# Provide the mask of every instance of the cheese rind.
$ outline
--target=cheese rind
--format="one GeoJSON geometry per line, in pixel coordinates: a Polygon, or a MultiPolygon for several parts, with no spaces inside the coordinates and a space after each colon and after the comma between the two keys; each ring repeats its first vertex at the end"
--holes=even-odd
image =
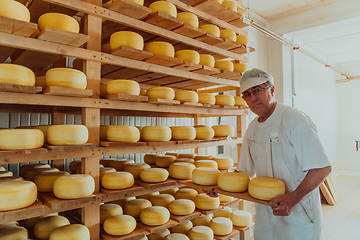
{"type": "Polygon", "coordinates": [[[242,73],[246,71],[247,69],[247,65],[243,63],[234,63],[234,72],[237,72],[242,73]]]}
{"type": "Polygon", "coordinates": [[[220,38],[224,39],[225,40],[227,39],[235,42],[236,40],[236,34],[233,30],[229,29],[223,29],[221,30],[220,31],[220,38]]]}
{"type": "Polygon", "coordinates": [[[172,163],[169,167],[169,175],[173,178],[185,180],[187,179],[191,179],[192,177],[192,173],[195,168],[194,164],[188,163],[183,163],[180,162],[176,163],[172,163]]]}
{"type": "Polygon", "coordinates": [[[171,213],[175,215],[181,215],[179,216],[186,215],[193,213],[195,210],[195,204],[192,200],[186,199],[179,199],[175,200],[170,203],[169,202],[168,208],[171,213]]]}
{"type": "Polygon", "coordinates": [[[100,204],[100,224],[104,224],[104,223],[106,220],[107,219],[114,216],[123,214],[123,211],[121,206],[117,204],[111,203],[100,204]]]}
{"type": "Polygon", "coordinates": [[[270,200],[275,197],[282,194],[285,194],[285,185],[283,181],[279,179],[275,178],[267,177],[257,177],[253,178],[249,181],[248,190],[249,193],[252,197],[263,200],[270,200]]]}
{"type": "Polygon", "coordinates": [[[200,56],[198,52],[194,50],[180,50],[175,52],[175,57],[179,58],[185,61],[197,64],[199,64],[200,60],[200,56]]]}
{"type": "Polygon", "coordinates": [[[187,235],[189,231],[193,226],[192,222],[189,220],[186,221],[175,226],[170,228],[169,229],[171,233],[181,233],[187,235]]]}
{"type": "Polygon", "coordinates": [[[85,144],[88,140],[89,135],[87,127],[83,125],[53,125],[48,128],[47,135],[47,139],[49,144],[54,145],[72,145],[85,144]]]}
{"type": "Polygon", "coordinates": [[[0,196],[1,202],[0,207],[0,211],[5,211],[19,209],[29,206],[35,202],[37,197],[37,189],[36,185],[32,182],[28,181],[0,181],[0,196]]]}
{"type": "Polygon", "coordinates": [[[28,231],[24,227],[16,226],[11,226],[3,228],[0,231],[0,240],[15,240],[19,239],[20,240],[24,239],[28,239],[28,231]]]}
{"type": "Polygon", "coordinates": [[[238,106],[248,107],[248,106],[245,100],[240,96],[233,97],[235,98],[235,104],[233,105],[238,106]]]}
{"type": "Polygon", "coordinates": [[[51,232],[60,227],[63,226],[70,224],[69,220],[65,217],[61,216],[50,216],[43,218],[37,222],[34,226],[33,230],[34,236],[38,239],[44,240],[49,239],[51,232]]]}
{"type": "Polygon", "coordinates": [[[114,168],[118,171],[123,171],[125,166],[128,164],[133,163],[135,163],[135,161],[131,159],[119,159],[112,161],[109,163],[109,167],[113,167],[114,168]]]}
{"type": "Polygon", "coordinates": [[[188,236],[190,239],[191,240],[213,240],[214,238],[214,234],[213,230],[209,227],[205,226],[195,226],[189,231],[188,236]]]}
{"type": "Polygon", "coordinates": [[[140,93],[140,86],[136,81],[121,79],[117,79],[119,80],[113,80],[106,84],[106,90],[108,94],[118,93],[122,93],[134,95],[139,95],[140,93]]]}
{"type": "Polygon", "coordinates": [[[219,27],[215,26],[217,25],[209,24],[203,24],[205,25],[200,25],[199,28],[205,30],[206,32],[207,33],[213,35],[217,37],[220,37],[220,31],[219,27]]]}
{"type": "Polygon", "coordinates": [[[104,231],[108,234],[114,236],[120,236],[128,234],[135,230],[136,226],[136,221],[134,217],[127,215],[116,215],[105,220],[103,227],[104,227],[104,231]]]}
{"type": "Polygon", "coordinates": [[[215,104],[219,105],[234,106],[235,102],[235,100],[233,96],[229,95],[222,94],[224,95],[216,95],[215,98],[215,104]]]}
{"type": "Polygon", "coordinates": [[[152,165],[156,164],[156,160],[159,155],[160,157],[160,154],[146,154],[144,157],[144,162],[150,165],[152,165]]]}
{"type": "Polygon", "coordinates": [[[54,183],[53,190],[54,194],[57,198],[64,199],[75,199],[89,196],[90,195],[94,192],[95,188],[95,183],[94,179],[90,175],[82,174],[73,174],[75,175],[63,176],[62,176],[56,179],[54,183]]]}
{"type": "Polygon", "coordinates": [[[142,128],[140,133],[141,135],[141,139],[147,142],[162,141],[162,142],[166,141],[170,141],[172,136],[172,133],[170,128],[165,126],[147,126],[142,128]]]}
{"type": "Polygon", "coordinates": [[[145,47],[145,50],[152,53],[172,57],[176,56],[175,55],[175,51],[173,45],[167,42],[157,41],[156,41],[148,43],[145,47]]]}
{"type": "Polygon", "coordinates": [[[252,221],[252,217],[250,213],[246,211],[242,210],[235,210],[237,211],[233,211],[230,216],[230,220],[232,221],[234,226],[241,227],[246,227],[250,225],[251,225],[252,221]]]}
{"type": "Polygon", "coordinates": [[[218,166],[219,171],[220,170],[224,170],[231,169],[233,167],[234,163],[232,158],[228,157],[214,157],[212,160],[216,162],[218,166]]]}
{"type": "Polygon", "coordinates": [[[42,15],[41,15],[38,20],[38,25],[40,30],[44,30],[46,26],[59,29],[66,31],[77,33],[79,33],[80,27],[79,28],[79,23],[72,17],[65,14],[57,13],[46,13],[42,15]]]}
{"type": "Polygon", "coordinates": [[[146,169],[143,169],[140,173],[140,179],[145,182],[152,183],[157,183],[165,181],[168,178],[169,174],[167,170],[162,168],[150,168],[146,169]]]}
{"type": "Polygon", "coordinates": [[[211,220],[213,216],[213,214],[210,214],[206,215],[202,215],[198,217],[191,220],[191,221],[194,227],[195,226],[208,226],[208,225],[211,220]]]}
{"type": "Polygon", "coordinates": [[[192,179],[195,184],[202,185],[217,185],[218,177],[220,173],[221,172],[217,169],[205,167],[201,167],[194,169],[192,173],[192,179]]]}
{"type": "Polygon", "coordinates": [[[152,206],[150,201],[146,199],[134,199],[127,202],[124,207],[124,213],[128,215],[130,215],[134,217],[140,217],[140,214],[142,210],[152,206]]]}
{"type": "Polygon", "coordinates": [[[110,47],[111,49],[115,49],[121,46],[131,47],[132,48],[140,50],[143,50],[144,45],[144,41],[143,37],[139,34],[135,32],[127,31],[120,31],[113,33],[110,37],[110,47]]]}
{"type": "Polygon", "coordinates": [[[170,234],[170,231],[167,229],[164,230],[159,232],[158,232],[147,235],[148,239],[149,240],[163,240],[166,236],[170,234]]]}
{"type": "Polygon", "coordinates": [[[196,133],[196,139],[207,140],[209,140],[213,138],[215,134],[214,130],[211,128],[207,126],[203,126],[205,127],[195,127],[196,133]]]}
{"type": "Polygon", "coordinates": [[[188,24],[196,28],[200,27],[199,26],[199,22],[198,17],[194,14],[190,12],[180,12],[182,13],[177,13],[177,18],[182,20],[184,24],[188,24]]]}
{"type": "Polygon", "coordinates": [[[198,102],[200,103],[214,105],[216,101],[215,95],[211,93],[198,93],[199,98],[198,102]]]}
{"type": "Polygon", "coordinates": [[[113,126],[107,129],[107,140],[115,142],[130,142],[134,143],[139,141],[140,139],[140,132],[136,127],[132,126],[126,126],[122,125],[124,126],[113,126]]]}
{"type": "Polygon", "coordinates": [[[201,193],[196,196],[194,200],[196,207],[197,208],[203,210],[212,210],[217,208],[220,206],[220,202],[219,197],[211,197],[205,194],[206,193],[201,193]]]}
{"type": "Polygon", "coordinates": [[[171,2],[161,1],[155,1],[149,5],[150,10],[151,8],[151,13],[154,13],[159,11],[162,12],[166,13],[174,17],[178,16],[177,15],[177,10],[174,4],[170,3],[171,2]]]}
{"type": "Polygon", "coordinates": [[[228,218],[222,217],[216,217],[211,220],[209,224],[209,227],[213,230],[214,234],[219,235],[227,235],[231,233],[233,229],[233,225],[232,221],[228,218]]]}
{"type": "Polygon", "coordinates": [[[208,54],[200,54],[200,59],[199,64],[206,66],[212,67],[212,69],[215,65],[215,59],[212,55],[208,54]]]}
{"type": "Polygon", "coordinates": [[[44,143],[44,137],[43,132],[37,129],[3,129],[1,130],[0,131],[0,149],[5,150],[29,149],[40,148],[44,143]]]}
{"type": "Polygon", "coordinates": [[[62,240],[66,239],[67,240],[90,240],[90,234],[89,230],[86,226],[79,224],[69,224],[71,225],[66,225],[58,228],[51,232],[49,240],[62,240]]]}
{"type": "Polygon", "coordinates": [[[130,163],[126,165],[125,164],[124,171],[128,172],[132,174],[134,178],[140,178],[140,172],[145,169],[149,169],[151,167],[148,164],[144,163],[130,163]]]}
{"type": "Polygon", "coordinates": [[[194,159],[195,161],[202,160],[211,160],[215,157],[212,155],[197,155],[194,159]]]}
{"type": "Polygon", "coordinates": [[[197,103],[199,98],[197,93],[195,91],[185,90],[180,90],[175,92],[175,100],[179,100],[181,102],[188,102],[197,103]]]}
{"type": "Polygon", "coordinates": [[[64,171],[60,171],[48,172],[45,171],[36,175],[34,179],[34,182],[37,186],[38,191],[41,192],[52,192],[53,190],[53,186],[56,179],[62,176],[65,176],[70,175],[70,174],[64,171]]]}
{"type": "Polygon", "coordinates": [[[233,136],[235,131],[234,132],[234,128],[230,125],[216,125],[212,126],[212,130],[213,129],[215,133],[215,137],[222,137],[233,136]]]}
{"type": "Polygon", "coordinates": [[[232,62],[227,60],[217,60],[219,61],[215,61],[215,68],[217,68],[223,70],[232,71],[234,70],[234,66],[232,62]]]}
{"type": "Polygon", "coordinates": [[[224,172],[219,175],[218,182],[218,184],[219,188],[225,191],[234,192],[243,192],[247,191],[250,178],[245,173],[233,172],[224,172]]]}
{"type": "Polygon", "coordinates": [[[46,86],[70,87],[73,88],[82,89],[86,89],[87,85],[87,78],[85,74],[81,71],[75,69],[65,68],[52,68],[46,72],[45,79],[46,77],[46,86]]]}
{"type": "Polygon", "coordinates": [[[218,169],[218,165],[216,161],[212,160],[199,160],[194,163],[194,164],[196,168],[203,167],[218,169]]]}
{"type": "MultiPolygon", "coordinates": [[[[34,86],[35,84],[35,75],[33,71],[26,67],[19,65],[15,64],[1,63],[0,66],[0,83],[13,84],[19,85],[34,86]]],[[[15,2],[22,5],[22,4],[16,1],[10,0],[7,1],[15,2]]]]}
{"type": "Polygon", "coordinates": [[[0,16],[6,17],[19,20],[21,21],[30,22],[30,12],[27,7],[20,3],[21,2],[10,0],[3,0],[1,1],[0,16]]]}
{"type": "Polygon", "coordinates": [[[176,190],[175,197],[177,199],[185,199],[194,200],[194,199],[198,194],[198,193],[195,189],[189,188],[182,188],[177,191],[176,190]]]}
{"type": "Polygon", "coordinates": [[[223,2],[222,0],[222,5],[223,5],[230,10],[235,11],[233,12],[237,12],[237,6],[235,2],[233,1],[228,0],[224,0],[223,2]]]}
{"type": "Polygon", "coordinates": [[[220,210],[213,213],[214,217],[214,218],[219,217],[231,218],[230,217],[230,216],[232,212],[232,211],[231,207],[224,207],[224,208],[220,210]]]}
{"type": "Polygon", "coordinates": [[[236,42],[243,45],[247,45],[249,42],[249,38],[245,35],[237,35],[237,37],[236,42]]]}
{"type": "Polygon", "coordinates": [[[169,221],[170,217],[170,213],[168,209],[164,207],[160,206],[154,206],[146,208],[140,212],[140,218],[141,222],[149,226],[158,226],[164,224],[169,221]]]}
{"type": "Polygon", "coordinates": [[[164,99],[173,100],[175,96],[175,92],[172,88],[166,87],[152,87],[147,90],[147,96],[150,98],[157,98],[164,99]]]}
{"type": "Polygon", "coordinates": [[[163,239],[166,240],[189,240],[189,239],[186,235],[179,233],[173,233],[168,235],[163,239]]]}
{"type": "Polygon", "coordinates": [[[177,140],[194,140],[196,136],[196,131],[194,127],[188,126],[172,126],[174,127],[170,127],[172,135],[172,139],[177,140]]]}
{"type": "Polygon", "coordinates": [[[167,208],[170,202],[171,202],[175,200],[174,196],[173,196],[169,194],[160,194],[153,196],[150,199],[150,203],[151,201],[152,206],[161,206],[167,208]]]}
{"type": "Polygon", "coordinates": [[[101,180],[101,183],[104,188],[109,189],[119,189],[117,190],[129,188],[134,185],[134,178],[132,174],[128,172],[114,172],[112,173],[108,173],[103,176],[101,180]]]}

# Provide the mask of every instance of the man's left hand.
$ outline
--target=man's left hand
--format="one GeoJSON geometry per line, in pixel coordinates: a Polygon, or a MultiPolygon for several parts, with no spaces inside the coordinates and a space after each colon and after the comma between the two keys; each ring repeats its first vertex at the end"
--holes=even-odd
{"type": "Polygon", "coordinates": [[[284,195],[280,195],[270,200],[269,205],[270,206],[271,206],[273,210],[273,214],[276,216],[287,216],[291,214],[292,209],[296,203],[291,195],[292,194],[282,194],[284,195]]]}

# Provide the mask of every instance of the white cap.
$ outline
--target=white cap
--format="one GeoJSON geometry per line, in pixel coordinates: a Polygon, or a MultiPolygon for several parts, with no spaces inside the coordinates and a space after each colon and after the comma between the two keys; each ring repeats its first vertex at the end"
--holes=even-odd
{"type": "Polygon", "coordinates": [[[261,84],[269,81],[272,85],[274,84],[274,80],[272,76],[268,73],[260,69],[254,68],[252,69],[247,71],[243,73],[243,74],[240,78],[240,87],[241,93],[242,93],[248,89],[261,84]]]}

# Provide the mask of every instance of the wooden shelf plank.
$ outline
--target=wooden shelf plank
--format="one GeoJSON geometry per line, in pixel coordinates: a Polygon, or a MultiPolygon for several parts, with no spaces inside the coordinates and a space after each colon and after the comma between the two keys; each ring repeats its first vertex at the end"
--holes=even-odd
{"type": "Polygon", "coordinates": [[[186,36],[190,38],[195,38],[204,35],[206,33],[205,30],[198,28],[193,27],[193,26],[186,23],[184,23],[183,26],[182,26],[178,28],[173,30],[173,32],[186,36]]]}
{"type": "Polygon", "coordinates": [[[192,6],[199,3],[203,1],[204,0],[180,0],[183,2],[191,6],[192,6]]]}
{"type": "Polygon", "coordinates": [[[179,69],[186,71],[192,71],[200,69],[203,67],[202,65],[193,63],[191,62],[184,61],[184,63],[180,65],[175,66],[172,68],[179,69]]]}
{"type": "Polygon", "coordinates": [[[144,191],[144,188],[140,186],[136,185],[134,185],[131,187],[126,189],[116,190],[104,189],[106,188],[101,188],[101,192],[108,195],[112,195],[119,199],[127,197],[133,196],[137,193],[144,191]]]}
{"type": "Polygon", "coordinates": [[[219,204],[224,207],[229,206],[240,201],[241,200],[236,198],[228,202],[222,203],[219,204]]]}
{"type": "Polygon", "coordinates": [[[113,236],[106,233],[102,227],[101,229],[101,236],[103,240],[135,240],[139,239],[143,237],[145,237],[146,233],[144,230],[137,228],[132,232],[128,234],[120,236],[113,236]]]}
{"type": "Polygon", "coordinates": [[[176,181],[172,179],[168,179],[163,182],[157,183],[151,183],[143,182],[142,180],[138,179],[136,179],[135,182],[135,184],[145,188],[148,189],[155,190],[153,189],[158,189],[166,187],[173,186],[175,188],[177,186],[177,182],[176,181]]]}
{"type": "Polygon", "coordinates": [[[220,206],[216,208],[211,210],[204,210],[196,208],[195,212],[196,211],[202,213],[200,214],[208,215],[218,211],[224,208],[223,206],[220,206]]]}
{"type": "Polygon", "coordinates": [[[46,26],[37,36],[37,39],[68,45],[76,47],[79,47],[89,41],[89,36],[84,34],[66,31],[61,29],[54,28],[46,26]]]}
{"type": "Polygon", "coordinates": [[[238,43],[228,39],[225,39],[224,42],[214,45],[216,46],[226,50],[237,48],[242,46],[242,45],[238,43]]]}
{"type": "Polygon", "coordinates": [[[124,57],[136,60],[143,60],[153,56],[153,53],[142,50],[136,49],[130,47],[124,46],[120,46],[120,47],[113,50],[112,50],[111,54],[118,56],[124,57]]]}
{"type": "Polygon", "coordinates": [[[69,152],[76,150],[91,150],[96,148],[96,145],[93,143],[85,143],[87,144],[71,145],[64,145],[58,146],[45,144],[44,147],[45,147],[49,150],[56,151],[71,151],[69,152]]]}
{"type": "Polygon", "coordinates": [[[0,83],[0,91],[11,92],[28,93],[38,93],[42,91],[42,87],[38,86],[30,86],[22,85],[12,84],[0,83]]]}
{"type": "Polygon", "coordinates": [[[183,21],[166,13],[158,11],[149,15],[146,19],[143,20],[146,22],[152,24],[165,29],[170,30],[177,28],[183,25],[183,21]]]}
{"type": "Polygon", "coordinates": [[[162,225],[158,226],[149,226],[144,224],[140,222],[138,224],[139,227],[143,230],[149,233],[153,233],[165,230],[166,229],[177,225],[178,223],[175,221],[171,219],[168,219],[170,220],[166,223],[162,225]]]}
{"type": "Polygon", "coordinates": [[[214,68],[207,66],[204,65],[201,69],[193,71],[195,73],[197,73],[205,75],[215,75],[221,73],[221,70],[216,68],[214,68]]]}
{"type": "Polygon", "coordinates": [[[60,211],[64,211],[83,207],[87,205],[96,201],[96,195],[93,194],[87,197],[77,199],[67,200],[56,198],[53,193],[38,193],[38,199],[46,205],[53,210],[60,211]]]}
{"type": "MultiPolygon", "coordinates": [[[[216,45],[220,44],[224,42],[224,40],[220,38],[210,34],[207,33],[203,35],[195,38],[196,40],[212,45],[216,45]]],[[[200,50],[197,52],[202,53],[204,53],[200,50]]],[[[205,49],[206,53],[207,52],[210,51],[205,49]]]]}
{"type": "Polygon", "coordinates": [[[245,23],[243,18],[241,17],[238,19],[236,19],[232,21],[229,21],[228,23],[235,26],[235,27],[240,28],[248,27],[250,25],[246,23],[245,23]]]}
{"type": "Polygon", "coordinates": [[[178,65],[183,64],[184,61],[181,59],[173,57],[166,56],[164,55],[155,54],[151,57],[144,60],[146,61],[144,62],[151,63],[163,66],[170,67],[178,65]]]}
{"type": "Polygon", "coordinates": [[[180,103],[180,101],[176,100],[163,99],[159,98],[149,98],[148,101],[148,103],[164,104],[175,105],[179,105],[180,103]]]}
{"type": "Polygon", "coordinates": [[[142,19],[146,17],[151,13],[151,9],[149,8],[136,3],[128,0],[119,0],[112,4],[108,9],[122,14],[136,19],[142,19]]]}
{"type": "Polygon", "coordinates": [[[175,221],[179,223],[180,224],[193,219],[200,216],[201,214],[200,212],[196,211],[193,212],[193,213],[186,215],[181,216],[172,214],[170,214],[170,218],[175,221]]]}
{"type": "Polygon", "coordinates": [[[231,233],[227,235],[214,235],[214,239],[217,240],[230,240],[231,238],[235,238],[239,236],[239,232],[237,230],[233,229],[231,233]]]}
{"type": "Polygon", "coordinates": [[[42,215],[45,211],[45,207],[40,202],[36,201],[36,202],[29,206],[25,208],[7,211],[0,211],[0,224],[3,223],[21,220],[27,218],[36,217],[42,215]]]}
{"type": "Polygon", "coordinates": [[[226,70],[221,70],[221,73],[215,74],[211,76],[217,77],[230,79],[234,78],[238,78],[236,77],[240,78],[241,74],[240,73],[226,70]]]}
{"type": "Polygon", "coordinates": [[[44,88],[42,92],[43,94],[52,95],[68,96],[77,97],[91,97],[92,95],[92,90],[90,89],[80,89],[67,87],[49,86],[45,88],[44,88]]]}
{"type": "Polygon", "coordinates": [[[136,143],[128,142],[113,142],[105,141],[101,141],[100,144],[100,146],[107,147],[125,147],[129,146],[136,147],[146,146],[148,144],[145,142],[134,142],[136,143]]]}
{"type": "Polygon", "coordinates": [[[197,103],[189,102],[181,102],[181,105],[184,106],[190,106],[201,107],[205,106],[201,103],[197,103]]]}
{"type": "Polygon", "coordinates": [[[25,66],[31,68],[40,69],[44,69],[53,63],[57,61],[62,58],[62,56],[58,55],[41,52],[26,50],[16,50],[10,57],[12,61],[12,63],[25,66]]]}
{"type": "Polygon", "coordinates": [[[148,97],[147,96],[137,95],[128,94],[122,93],[115,93],[113,94],[105,95],[104,98],[107,99],[117,100],[124,101],[144,102],[146,102],[148,101],[148,97]]]}

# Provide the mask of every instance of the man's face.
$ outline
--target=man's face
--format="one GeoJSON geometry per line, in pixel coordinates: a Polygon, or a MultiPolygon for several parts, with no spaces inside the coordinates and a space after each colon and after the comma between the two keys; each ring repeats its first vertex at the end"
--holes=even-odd
{"type": "Polygon", "coordinates": [[[263,116],[270,111],[271,111],[271,106],[270,106],[274,101],[274,93],[275,87],[273,86],[269,86],[264,83],[259,85],[258,85],[251,88],[243,92],[243,96],[251,111],[255,113],[257,115],[261,117],[263,116]]]}

